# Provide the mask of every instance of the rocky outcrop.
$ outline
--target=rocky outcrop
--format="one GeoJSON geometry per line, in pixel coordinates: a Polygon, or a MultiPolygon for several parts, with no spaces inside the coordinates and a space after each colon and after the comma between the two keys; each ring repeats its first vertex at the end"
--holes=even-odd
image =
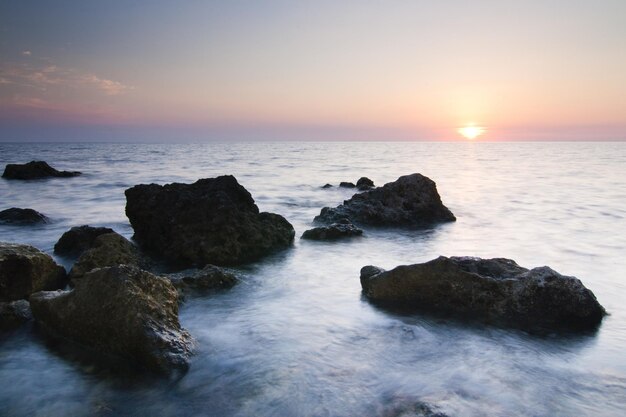
{"type": "Polygon", "coordinates": [[[29,302],[25,300],[18,300],[11,302],[0,302],[0,331],[8,331],[17,328],[31,320],[32,320],[32,314],[30,308],[29,302]]]}
{"type": "Polygon", "coordinates": [[[58,289],[64,286],[66,281],[66,274],[64,268],[56,264],[50,256],[31,246],[18,244],[4,243],[0,242],[0,301],[12,301],[26,298],[32,293],[37,291],[58,289]]]}
{"type": "Polygon", "coordinates": [[[530,329],[534,328],[571,329],[575,330],[590,329],[598,326],[606,312],[596,299],[593,293],[576,278],[562,275],[547,267],[540,267],[529,270],[518,265],[512,260],[500,258],[486,259],[467,257],[441,257],[422,264],[399,266],[389,271],[370,266],[361,269],[361,283],[364,295],[373,301],[386,305],[417,310],[431,310],[458,315],[463,317],[472,316],[488,321],[530,329]]]}
{"type": "Polygon", "coordinates": [[[169,277],[172,283],[181,293],[185,294],[191,292],[202,292],[214,290],[227,289],[232,287],[238,283],[236,275],[222,268],[212,265],[207,265],[200,270],[193,273],[171,274],[169,277]]]}
{"type": "Polygon", "coordinates": [[[356,186],[359,190],[367,190],[373,188],[374,188],[374,182],[370,179],[366,177],[362,177],[357,181],[356,186]]]}
{"type": "Polygon", "coordinates": [[[342,219],[341,221],[332,224],[328,226],[322,226],[307,230],[303,234],[301,238],[303,239],[316,240],[333,240],[358,236],[362,236],[363,231],[355,226],[346,219],[342,219]]]}
{"type": "Polygon", "coordinates": [[[135,231],[134,237],[141,247],[161,257],[183,266],[203,266],[207,264],[228,265],[251,261],[292,244],[295,232],[291,224],[282,216],[271,213],[260,212],[249,192],[232,176],[222,176],[216,178],[202,179],[192,184],[138,185],[126,190],[126,213],[135,231]]]}
{"type": "Polygon", "coordinates": [[[69,291],[37,292],[30,297],[32,312],[37,322],[53,336],[61,336],[105,354],[123,357],[150,370],[167,373],[178,370],[186,371],[193,346],[191,337],[187,331],[181,328],[178,317],[178,293],[168,280],[135,267],[118,266],[98,269],[87,274],[77,282],[75,288],[69,291]]]}
{"type": "Polygon", "coordinates": [[[28,225],[31,224],[46,223],[48,219],[46,216],[32,209],[28,208],[24,209],[20,208],[10,208],[0,212],[0,224],[28,225]]]}
{"type": "Polygon", "coordinates": [[[54,246],[54,252],[59,255],[66,256],[80,256],[85,251],[93,247],[97,237],[101,235],[114,232],[112,229],[104,227],[92,227],[84,224],[83,226],[73,227],[62,235],[58,241],[54,246]]]}
{"type": "Polygon", "coordinates": [[[456,221],[455,216],[442,203],[434,182],[421,174],[411,174],[377,188],[357,194],[336,208],[325,207],[315,219],[316,222],[327,224],[333,223],[345,217],[357,225],[388,226],[407,226],[411,227],[420,226],[441,222],[456,221]]]}
{"type": "Polygon", "coordinates": [[[85,251],[79,258],[73,266],[69,274],[70,280],[74,283],[92,269],[122,265],[130,265],[142,267],[147,267],[148,263],[141,255],[137,248],[128,240],[117,233],[113,232],[99,235],[93,243],[92,248],[85,251]]]}
{"type": "Polygon", "coordinates": [[[27,180],[38,179],[50,177],[72,177],[81,175],[81,172],[75,171],[59,171],[49,165],[43,161],[32,161],[25,164],[7,164],[2,176],[3,178],[12,179],[27,180]]]}

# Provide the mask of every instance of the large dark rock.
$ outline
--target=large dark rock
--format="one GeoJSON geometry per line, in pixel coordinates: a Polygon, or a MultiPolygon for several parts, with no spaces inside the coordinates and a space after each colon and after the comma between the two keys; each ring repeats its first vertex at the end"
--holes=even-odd
{"type": "Polygon", "coordinates": [[[562,275],[547,267],[540,267],[529,270],[518,265],[512,260],[500,258],[486,259],[467,257],[440,257],[422,264],[399,266],[389,271],[370,266],[361,269],[361,283],[364,295],[371,300],[385,305],[420,310],[431,310],[459,315],[464,317],[471,316],[488,321],[524,328],[557,328],[579,330],[597,327],[606,313],[593,294],[577,278],[562,275]]]}
{"type": "Polygon", "coordinates": [[[66,275],[64,268],[56,264],[50,256],[31,246],[18,244],[4,243],[0,242],[0,301],[10,301],[27,298],[32,293],[37,291],[58,289],[65,285],[66,275]]]}
{"type": "Polygon", "coordinates": [[[75,171],[59,171],[49,165],[43,161],[32,161],[25,164],[7,164],[2,177],[9,179],[30,180],[51,177],[72,177],[81,175],[81,172],[75,171]]]}
{"type": "Polygon", "coordinates": [[[191,337],[187,331],[181,328],[178,317],[178,293],[168,280],[130,265],[97,269],[85,275],[71,291],[37,292],[30,297],[32,312],[37,322],[53,336],[61,336],[105,354],[123,357],[150,370],[167,373],[177,370],[186,371],[193,346],[191,337]]]}
{"type": "Polygon", "coordinates": [[[362,177],[357,181],[356,186],[359,190],[367,190],[373,188],[374,188],[374,182],[370,179],[366,177],[362,177]]]}
{"type": "Polygon", "coordinates": [[[54,247],[54,252],[59,255],[66,256],[78,256],[88,249],[92,248],[97,237],[101,235],[114,232],[112,229],[104,227],[92,227],[84,224],[83,226],[73,227],[62,235],[54,247]]]}
{"type": "Polygon", "coordinates": [[[232,287],[238,283],[238,279],[235,274],[217,266],[211,265],[205,265],[202,269],[192,273],[183,273],[171,274],[169,277],[173,285],[183,294],[191,292],[202,292],[216,290],[227,289],[232,287]]]}
{"type": "Polygon", "coordinates": [[[0,212],[0,224],[9,224],[22,225],[42,223],[46,223],[48,218],[44,215],[32,209],[28,208],[24,209],[20,208],[10,208],[0,212]]]}
{"type": "Polygon", "coordinates": [[[363,231],[355,226],[344,218],[343,220],[328,226],[322,226],[307,230],[302,234],[302,239],[317,240],[333,240],[358,236],[362,236],[363,231]]]}
{"type": "Polygon", "coordinates": [[[126,190],[126,213],[135,231],[134,237],[141,247],[182,266],[202,266],[206,264],[227,265],[251,261],[292,244],[295,232],[291,224],[280,215],[265,212],[260,213],[250,193],[232,176],[223,176],[215,178],[199,180],[192,184],[138,185],[126,190]]]}
{"type": "Polygon", "coordinates": [[[358,225],[389,226],[418,226],[441,222],[456,221],[455,216],[442,203],[434,182],[421,174],[411,174],[372,190],[357,194],[336,208],[325,207],[315,219],[316,222],[329,224],[345,218],[358,225]]]}
{"type": "Polygon", "coordinates": [[[122,265],[131,265],[146,268],[149,263],[140,253],[136,247],[127,239],[115,232],[100,235],[95,240],[91,248],[82,253],[72,268],[68,276],[73,284],[87,273],[94,269],[122,265]]]}
{"type": "Polygon", "coordinates": [[[12,330],[19,327],[32,319],[32,314],[30,308],[29,302],[25,300],[18,300],[11,302],[0,302],[0,331],[5,331],[12,330]]]}

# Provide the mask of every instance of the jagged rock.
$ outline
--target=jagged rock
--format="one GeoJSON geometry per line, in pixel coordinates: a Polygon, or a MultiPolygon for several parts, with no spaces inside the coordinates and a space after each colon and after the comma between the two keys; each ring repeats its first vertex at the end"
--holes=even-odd
{"type": "Polygon", "coordinates": [[[330,188],[334,187],[332,186],[334,185],[328,183],[323,186],[321,188],[325,189],[330,188]]]}
{"type": "Polygon", "coordinates": [[[322,226],[307,230],[302,234],[302,239],[317,240],[332,240],[351,237],[360,236],[363,234],[363,230],[359,229],[347,220],[343,218],[343,220],[328,226],[322,226]]]}
{"type": "Polygon", "coordinates": [[[361,269],[361,283],[364,293],[370,300],[386,305],[419,310],[432,310],[464,316],[472,316],[485,320],[529,329],[536,328],[590,329],[598,326],[606,312],[596,299],[593,293],[576,278],[562,275],[547,267],[540,267],[529,270],[518,265],[514,261],[502,258],[486,259],[467,257],[443,257],[421,264],[399,266],[389,271],[370,266],[361,269]]]}
{"type": "Polygon", "coordinates": [[[0,331],[6,331],[14,329],[31,320],[32,320],[32,314],[30,308],[29,302],[25,300],[18,300],[11,302],[0,302],[0,331]]]}
{"type": "Polygon", "coordinates": [[[354,188],[357,186],[354,183],[350,182],[340,182],[339,187],[346,188],[354,188]]]}
{"type": "Polygon", "coordinates": [[[147,267],[148,262],[143,258],[137,248],[128,240],[117,233],[113,232],[97,236],[91,249],[86,250],[79,258],[73,266],[69,274],[70,280],[74,283],[92,269],[122,265],[129,265],[143,267],[147,267]]]}
{"type": "Polygon", "coordinates": [[[89,347],[105,354],[123,357],[150,370],[166,373],[178,370],[185,372],[188,368],[188,360],[194,347],[190,334],[180,326],[178,316],[178,293],[169,280],[132,266],[117,266],[93,270],[77,281],[74,289],[67,291],[38,292],[30,296],[32,313],[38,323],[53,336],[60,336],[89,347]]]}
{"type": "Polygon", "coordinates": [[[434,182],[421,174],[411,174],[372,190],[357,194],[336,208],[324,207],[314,221],[329,224],[345,218],[358,225],[389,226],[408,226],[412,227],[426,225],[439,222],[456,221],[455,216],[442,203],[434,182]]]}
{"type": "Polygon", "coordinates": [[[212,265],[206,265],[204,268],[193,273],[177,274],[173,274],[169,277],[172,283],[177,289],[183,293],[194,291],[206,291],[223,289],[227,289],[232,287],[238,283],[236,275],[222,268],[212,265]]]}
{"type": "Polygon", "coordinates": [[[25,164],[7,164],[2,177],[9,179],[30,180],[51,177],[72,177],[81,175],[81,172],[75,171],[59,171],[49,165],[43,161],[32,161],[25,164]]]}
{"type": "Polygon", "coordinates": [[[370,179],[366,177],[362,177],[357,181],[356,186],[359,190],[367,190],[373,188],[374,188],[374,182],[370,179]]]}
{"type": "Polygon", "coordinates": [[[9,208],[0,212],[0,224],[12,224],[21,225],[43,223],[47,223],[47,217],[44,215],[32,209],[28,208],[24,209],[20,208],[9,208]]]}
{"type": "Polygon", "coordinates": [[[295,234],[293,227],[284,217],[271,213],[260,213],[250,193],[232,176],[223,176],[215,178],[202,179],[192,184],[138,185],[126,190],[126,213],[135,231],[134,237],[141,247],[182,266],[203,266],[207,264],[228,265],[251,261],[291,245],[295,234]]]}
{"type": "Polygon", "coordinates": [[[0,301],[12,301],[26,298],[32,293],[37,291],[58,289],[64,286],[66,281],[66,274],[64,268],[56,264],[50,256],[29,245],[15,244],[0,242],[0,301]]]}
{"type": "Polygon", "coordinates": [[[88,249],[92,248],[97,237],[101,235],[114,232],[112,229],[104,227],[92,227],[84,224],[83,226],[73,227],[62,235],[54,247],[54,252],[59,255],[66,256],[78,256],[88,249]]]}

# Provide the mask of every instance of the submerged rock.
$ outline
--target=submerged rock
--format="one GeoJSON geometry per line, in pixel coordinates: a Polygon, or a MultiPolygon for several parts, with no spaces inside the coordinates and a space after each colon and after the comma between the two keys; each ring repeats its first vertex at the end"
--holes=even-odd
{"type": "Polygon", "coordinates": [[[332,184],[326,183],[325,185],[320,188],[326,189],[328,188],[332,188],[333,186],[332,184]]]}
{"type": "Polygon", "coordinates": [[[114,230],[106,227],[92,227],[84,224],[83,226],[73,227],[62,235],[54,247],[54,252],[59,255],[66,256],[78,256],[88,249],[92,248],[97,237],[104,234],[110,233],[114,233],[114,230]]]}
{"type": "Polygon", "coordinates": [[[0,301],[10,301],[27,298],[32,293],[37,291],[58,289],[64,286],[66,281],[66,274],[63,267],[56,264],[50,256],[29,245],[13,244],[0,242],[0,301]]]}
{"type": "Polygon", "coordinates": [[[421,174],[411,174],[372,190],[357,194],[336,208],[325,207],[314,220],[323,223],[333,223],[345,217],[356,224],[379,226],[418,226],[441,222],[456,221],[455,216],[442,203],[434,182],[421,174]]]}
{"type": "Polygon", "coordinates": [[[202,270],[189,274],[174,274],[170,276],[172,284],[180,291],[184,293],[194,291],[198,292],[231,288],[239,282],[236,275],[222,268],[212,265],[206,265],[202,270]]]}
{"type": "Polygon", "coordinates": [[[356,186],[359,190],[367,190],[373,188],[374,188],[374,182],[370,179],[366,177],[362,177],[357,181],[356,186]]]}
{"type": "Polygon", "coordinates": [[[486,259],[467,257],[443,257],[421,264],[399,266],[389,271],[370,266],[361,269],[361,283],[364,295],[373,301],[386,305],[421,310],[431,310],[479,318],[523,328],[559,328],[579,330],[597,327],[606,313],[593,294],[576,277],[564,276],[545,266],[529,270],[518,265],[514,261],[502,258],[486,259]]]}
{"type": "Polygon", "coordinates": [[[99,235],[93,243],[93,247],[83,252],[72,268],[69,275],[70,280],[74,283],[92,269],[122,265],[129,265],[141,267],[146,267],[148,263],[141,255],[136,247],[127,239],[115,232],[99,235]]]}
{"type": "Polygon", "coordinates": [[[46,216],[32,209],[28,208],[24,209],[20,208],[9,208],[0,212],[0,224],[12,224],[21,225],[42,223],[46,223],[48,219],[46,216]]]}
{"type": "Polygon", "coordinates": [[[19,300],[11,302],[0,302],[0,331],[8,331],[19,327],[32,319],[32,314],[30,308],[29,302],[25,300],[19,300]]]}
{"type": "Polygon", "coordinates": [[[2,177],[9,179],[30,180],[51,177],[72,177],[81,175],[81,172],[75,171],[59,171],[49,165],[43,161],[32,161],[25,164],[7,164],[2,177]]]}
{"type": "Polygon", "coordinates": [[[177,370],[188,370],[188,361],[193,349],[193,342],[188,332],[181,328],[178,317],[178,293],[168,280],[129,265],[97,269],[87,274],[77,282],[75,288],[69,291],[37,292],[30,297],[32,312],[37,322],[52,335],[63,337],[108,355],[124,357],[150,370],[167,373],[177,370]]]}
{"type": "Polygon", "coordinates": [[[350,182],[340,182],[339,187],[346,188],[354,188],[357,186],[354,183],[350,182]]]}
{"type": "Polygon", "coordinates": [[[232,176],[221,176],[216,178],[202,179],[192,184],[138,185],[126,190],[126,213],[135,231],[134,237],[141,247],[182,266],[202,266],[207,264],[228,265],[251,261],[291,245],[295,234],[293,227],[285,218],[277,214],[260,212],[249,192],[232,176]]]}
{"type": "Polygon", "coordinates": [[[307,230],[302,234],[302,239],[317,240],[332,240],[351,237],[360,236],[363,234],[363,230],[359,229],[347,220],[343,218],[343,220],[328,226],[322,226],[307,230]]]}

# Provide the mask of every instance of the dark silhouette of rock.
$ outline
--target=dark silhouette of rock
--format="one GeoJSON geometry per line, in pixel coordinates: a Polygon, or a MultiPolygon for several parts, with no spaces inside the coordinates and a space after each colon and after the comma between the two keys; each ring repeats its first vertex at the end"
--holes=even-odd
{"type": "Polygon", "coordinates": [[[302,234],[302,239],[317,240],[333,240],[358,236],[362,236],[363,231],[355,226],[344,218],[343,220],[328,226],[322,226],[307,230],[302,234]]]}
{"type": "Polygon", "coordinates": [[[9,208],[0,212],[0,224],[9,224],[22,225],[42,223],[46,223],[48,219],[46,216],[32,209],[28,208],[24,209],[20,208],[9,208]]]}
{"type": "Polygon", "coordinates": [[[374,188],[374,182],[370,179],[366,177],[362,177],[357,181],[356,186],[359,190],[367,190],[373,188],[374,188]]]}
{"type": "Polygon", "coordinates": [[[443,205],[434,182],[421,174],[411,174],[377,188],[357,194],[336,208],[324,207],[314,221],[329,224],[345,218],[358,225],[389,226],[421,226],[441,222],[455,221],[456,219],[449,209],[443,205]]]}
{"type": "Polygon", "coordinates": [[[147,268],[149,262],[144,259],[136,247],[128,240],[117,233],[113,232],[100,235],[95,240],[91,248],[82,253],[72,268],[69,274],[70,280],[74,283],[86,274],[94,269],[122,265],[129,265],[147,268]]]}
{"type": "Polygon", "coordinates": [[[357,186],[354,183],[350,182],[340,182],[339,187],[346,188],[354,188],[357,186]]]}
{"type": "Polygon", "coordinates": [[[54,247],[54,252],[59,255],[66,256],[78,256],[88,249],[92,248],[97,237],[101,235],[114,232],[112,229],[104,227],[92,227],[84,224],[83,226],[73,227],[62,235],[54,247]]]}
{"type": "Polygon", "coordinates": [[[284,217],[272,213],[260,212],[249,192],[232,176],[221,176],[216,178],[202,179],[192,184],[138,185],[126,190],[126,213],[135,231],[134,238],[141,247],[163,258],[177,263],[181,266],[203,266],[207,264],[228,265],[251,261],[292,244],[295,232],[292,226],[284,217]]]}
{"type": "Polygon", "coordinates": [[[596,299],[593,293],[576,278],[562,275],[547,267],[540,267],[529,270],[518,265],[514,261],[502,258],[486,259],[467,257],[443,257],[421,264],[399,266],[389,271],[370,266],[361,269],[361,282],[364,294],[371,300],[385,305],[420,310],[430,310],[454,314],[464,317],[476,317],[484,320],[528,329],[541,328],[581,330],[594,328],[599,325],[606,312],[596,299]]]}
{"type": "Polygon", "coordinates": [[[328,183],[323,186],[321,188],[325,189],[330,188],[334,187],[332,186],[334,185],[328,183]]]}
{"type": "Polygon", "coordinates": [[[87,274],[77,282],[75,288],[69,291],[37,292],[30,297],[32,313],[38,323],[53,336],[60,336],[108,355],[123,357],[150,370],[166,373],[177,371],[186,371],[193,346],[191,337],[187,331],[181,328],[178,317],[178,293],[169,280],[131,266],[118,266],[98,269],[87,274]]]}
{"type": "Polygon", "coordinates": [[[31,246],[18,244],[4,243],[0,242],[0,301],[12,301],[26,298],[32,293],[37,291],[58,289],[64,286],[66,282],[66,274],[64,268],[56,264],[50,256],[31,246]]]}
{"type": "Polygon", "coordinates": [[[25,164],[7,164],[2,177],[9,179],[29,180],[34,179],[38,179],[50,177],[74,177],[82,174],[81,172],[75,171],[59,171],[49,165],[43,161],[32,161],[25,164]]]}
{"type": "Polygon", "coordinates": [[[175,274],[171,274],[169,277],[173,285],[182,293],[186,293],[195,291],[200,292],[214,290],[227,289],[232,287],[238,283],[236,275],[220,267],[212,265],[205,265],[202,269],[193,273],[175,274]]]}
{"type": "Polygon", "coordinates": [[[25,300],[18,300],[11,302],[0,302],[0,331],[5,331],[12,330],[19,327],[32,319],[32,314],[30,308],[29,302],[25,300]]]}

